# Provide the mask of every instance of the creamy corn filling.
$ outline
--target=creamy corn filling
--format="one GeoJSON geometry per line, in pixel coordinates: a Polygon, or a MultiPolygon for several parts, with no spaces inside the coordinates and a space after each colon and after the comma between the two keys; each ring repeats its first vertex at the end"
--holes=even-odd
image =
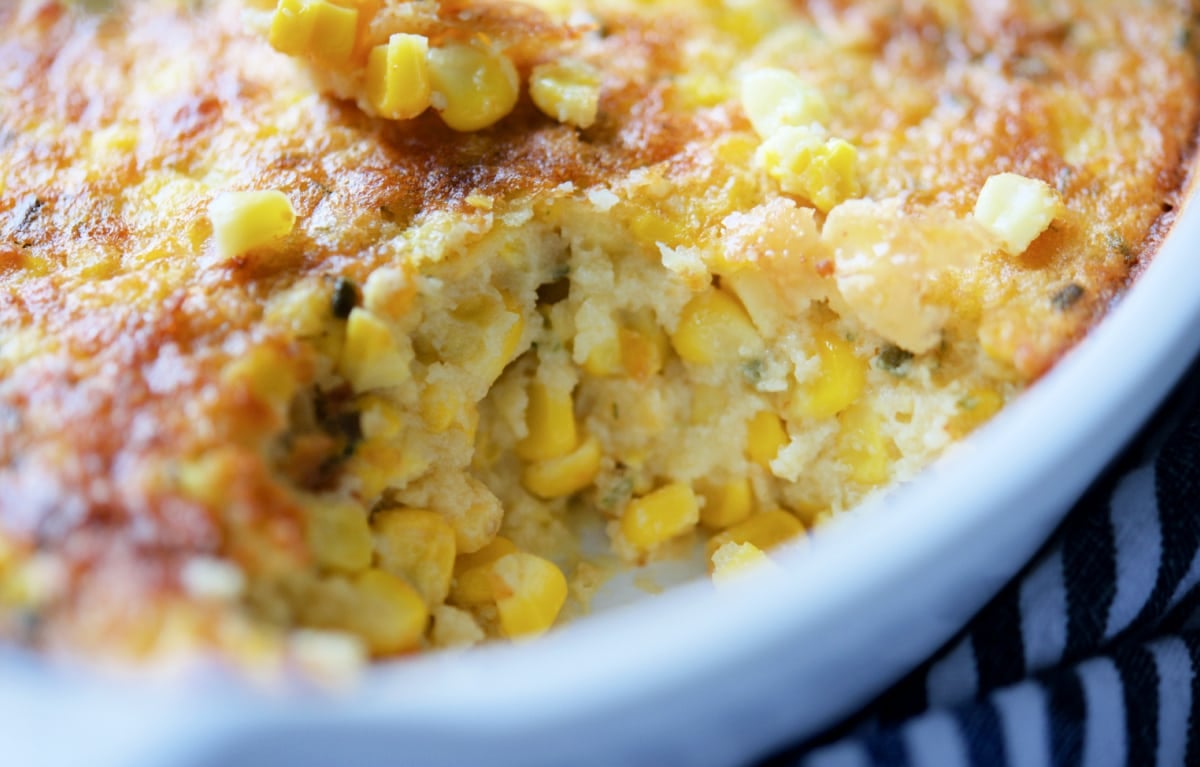
{"type": "Polygon", "coordinates": [[[458,3],[337,0],[137,4],[99,11],[31,1],[0,11],[0,90],[18,106],[0,116],[0,283],[0,521],[0,633],[32,644],[142,656],[208,647],[261,665],[288,659],[310,667],[537,634],[587,611],[589,599],[613,570],[697,555],[717,580],[769,562],[773,550],[916,473],[992,417],[1095,323],[1157,244],[1178,203],[1198,111],[1195,57],[1176,33],[1194,22],[1171,3],[910,3],[667,2],[458,3]],[[603,555],[582,546],[583,528],[604,529],[603,555]]]}
{"type": "MultiPolygon", "coordinates": [[[[918,357],[876,336],[820,299],[789,303],[758,270],[731,268],[712,273],[700,264],[676,273],[662,264],[659,241],[638,234],[644,210],[565,194],[520,227],[498,226],[478,243],[470,256],[410,274],[384,266],[359,288],[322,284],[294,288],[268,307],[267,319],[330,338],[318,365],[330,374],[291,403],[292,426],[276,445],[280,471],[291,471],[308,495],[308,544],[319,569],[257,584],[259,601],[291,604],[304,625],[351,630],[376,654],[408,649],[423,641],[457,643],[542,632],[553,624],[568,598],[567,576],[583,564],[571,520],[579,515],[602,515],[615,556],[633,566],[702,546],[713,567],[728,557],[721,547],[768,551],[891,482],[911,476],[929,457],[988,418],[1014,389],[966,369],[962,350],[946,348],[918,357]],[[351,295],[340,319],[330,309],[347,289],[351,295]],[[429,614],[442,629],[425,637],[429,614]],[[379,617],[387,602],[396,612],[390,622],[379,617]]],[[[277,372],[266,358],[262,367],[238,371],[263,389],[277,386],[277,372]]]]}

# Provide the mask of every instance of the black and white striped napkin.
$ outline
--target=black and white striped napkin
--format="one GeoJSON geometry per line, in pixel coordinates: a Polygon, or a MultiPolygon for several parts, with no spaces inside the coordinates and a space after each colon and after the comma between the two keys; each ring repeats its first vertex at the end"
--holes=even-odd
{"type": "Polygon", "coordinates": [[[1155,418],[1081,499],[1043,551],[946,647],[853,719],[819,738],[768,759],[763,767],[871,767],[875,765],[1016,765],[1023,767],[1134,765],[1200,765],[1200,365],[1197,361],[1155,418]]]}

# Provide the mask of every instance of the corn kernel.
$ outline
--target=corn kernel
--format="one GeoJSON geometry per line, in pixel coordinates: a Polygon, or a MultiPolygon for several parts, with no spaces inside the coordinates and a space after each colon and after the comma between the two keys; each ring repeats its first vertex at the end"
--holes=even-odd
{"type": "Polygon", "coordinates": [[[277,349],[267,346],[260,346],[254,348],[224,368],[221,375],[223,381],[244,385],[254,397],[262,403],[275,407],[281,411],[286,409],[296,391],[297,381],[284,355],[277,349]]]}
{"type": "Polygon", "coordinates": [[[807,84],[794,73],[783,69],[765,68],[751,73],[744,78],[741,89],[741,96],[743,107],[756,132],[763,138],[769,138],[782,128],[826,123],[829,118],[829,106],[820,92],[807,84]]]}
{"type": "Polygon", "coordinates": [[[780,130],[764,141],[756,156],[757,162],[777,181],[784,192],[806,198],[822,212],[828,212],[837,205],[848,199],[859,197],[862,191],[857,172],[857,151],[854,146],[841,139],[825,139],[823,131],[800,127],[788,127],[780,130]]]}
{"type": "Polygon", "coordinates": [[[325,628],[344,628],[361,637],[372,654],[382,655],[407,651],[419,645],[430,615],[423,599],[405,582],[383,570],[371,569],[357,575],[353,582],[353,596],[342,605],[342,616],[331,616],[320,623],[325,628]]]}
{"type": "Polygon", "coordinates": [[[268,39],[270,45],[276,50],[284,54],[297,56],[307,54],[315,23],[315,16],[307,10],[310,2],[306,0],[280,0],[272,18],[268,39]]]}
{"type": "Polygon", "coordinates": [[[364,570],[371,564],[372,552],[371,534],[366,512],[354,502],[322,499],[309,504],[307,511],[306,539],[310,550],[317,564],[322,567],[350,572],[364,570]]]}
{"type": "Polygon", "coordinates": [[[650,550],[694,528],[699,520],[699,510],[697,500],[690,486],[680,483],[672,483],[631,501],[626,507],[620,521],[621,535],[632,545],[643,550],[650,550]]]}
{"type": "Polygon", "coordinates": [[[309,43],[309,51],[320,62],[341,67],[348,63],[357,44],[358,10],[341,6],[325,0],[311,0],[308,4],[309,11],[314,17],[313,33],[309,43]]]}
{"type": "Polygon", "coordinates": [[[509,114],[515,106],[519,95],[519,79],[514,65],[504,54],[478,45],[452,44],[444,47],[431,49],[428,56],[433,94],[433,104],[446,124],[454,130],[465,132],[479,130],[490,126],[509,114]]]}
{"type": "Polygon", "coordinates": [[[275,49],[283,53],[296,56],[310,55],[322,62],[336,66],[347,64],[357,43],[358,10],[333,3],[326,0],[280,0],[272,19],[268,40],[275,49]]]}
{"type": "Polygon", "coordinates": [[[536,106],[544,113],[560,122],[585,129],[594,124],[597,116],[600,91],[600,76],[592,67],[582,62],[566,60],[540,65],[533,69],[530,79],[530,94],[536,106]]]}
{"type": "Polygon", "coordinates": [[[461,606],[476,606],[494,601],[494,595],[491,574],[493,564],[502,557],[517,552],[517,548],[510,539],[497,535],[492,541],[476,552],[461,555],[457,558],[454,569],[454,576],[448,601],[461,606]]]}
{"type": "Polygon", "coordinates": [[[369,104],[380,117],[396,120],[406,120],[418,116],[431,105],[432,87],[427,59],[428,39],[420,35],[398,33],[391,36],[387,44],[376,46],[369,53],[366,72],[366,97],[369,104]]]}
{"type": "Polygon", "coordinates": [[[524,334],[525,326],[525,320],[521,313],[519,302],[506,296],[504,302],[505,309],[510,316],[512,323],[501,338],[497,354],[491,360],[485,375],[489,383],[493,382],[500,376],[504,369],[515,357],[524,334]]]}
{"type": "Polygon", "coordinates": [[[750,460],[769,470],[771,461],[775,459],[779,451],[789,443],[790,439],[781,419],[772,412],[764,410],[759,412],[751,418],[747,426],[747,440],[746,451],[750,460]]]}
{"type": "Polygon", "coordinates": [[[639,329],[620,328],[618,332],[619,353],[622,367],[628,376],[639,381],[644,381],[661,372],[665,361],[665,346],[669,343],[661,330],[655,326],[651,331],[645,332],[639,329]]]}
{"type": "Polygon", "coordinates": [[[861,402],[845,410],[839,417],[841,429],[840,452],[841,458],[850,468],[850,479],[865,485],[877,485],[886,482],[889,477],[890,456],[887,441],[881,430],[878,416],[861,402]]]}
{"type": "Polygon", "coordinates": [[[444,602],[449,593],[455,562],[456,547],[454,530],[441,515],[431,511],[417,509],[386,510],[376,514],[372,522],[379,567],[405,580],[421,595],[428,607],[432,608],[444,602]]]}
{"type": "Polygon", "coordinates": [[[1062,212],[1062,203],[1056,191],[1046,182],[1012,173],[1002,173],[989,177],[981,190],[974,209],[974,217],[1002,241],[1005,251],[1013,256],[1024,252],[1029,246],[1062,212]]]}
{"type": "Polygon", "coordinates": [[[740,355],[749,355],[762,351],[763,343],[744,308],[732,297],[720,290],[709,290],[692,299],[683,309],[678,327],[671,336],[671,342],[679,356],[687,362],[699,364],[710,364],[720,360],[736,359],[740,355]]]}
{"type": "Polygon", "coordinates": [[[574,412],[574,403],[570,391],[553,389],[538,381],[533,381],[529,388],[526,414],[527,436],[518,442],[515,447],[518,456],[528,461],[542,461],[563,456],[574,450],[578,444],[577,430],[574,412]]]}
{"type": "Polygon", "coordinates": [[[231,258],[255,249],[265,247],[290,234],[294,227],[296,216],[288,197],[278,190],[263,191],[226,192],[218,195],[210,203],[209,212],[218,254],[223,258],[231,258]]]}
{"type": "Polygon", "coordinates": [[[356,308],[351,311],[347,324],[346,338],[337,370],[351,385],[356,393],[400,385],[410,379],[409,356],[401,347],[386,324],[380,319],[365,309],[356,308]]]}
{"type": "Polygon", "coordinates": [[[345,465],[345,471],[357,481],[360,496],[367,498],[378,498],[388,487],[401,485],[418,477],[430,467],[431,459],[424,451],[408,449],[401,443],[384,440],[361,442],[345,465]]]}
{"type": "Polygon", "coordinates": [[[600,470],[602,454],[599,442],[593,437],[589,437],[574,451],[565,455],[530,464],[522,473],[522,483],[532,494],[547,500],[568,496],[583,489],[592,484],[600,470]]]}
{"type": "Polygon", "coordinates": [[[524,552],[514,552],[497,559],[491,570],[492,589],[495,596],[501,631],[507,637],[528,637],[542,634],[552,626],[565,602],[568,590],[565,576],[557,566],[548,560],[524,552]]]}
{"type": "Polygon", "coordinates": [[[713,529],[723,529],[746,520],[753,513],[754,501],[752,487],[748,478],[743,477],[724,484],[713,490],[704,493],[705,503],[700,512],[700,521],[707,527],[713,529]]]}
{"type": "Polygon", "coordinates": [[[719,548],[712,554],[712,579],[719,584],[727,582],[757,567],[770,564],[770,560],[762,550],[750,543],[738,543],[730,541],[719,548]]]}
{"type": "Polygon", "coordinates": [[[599,377],[613,376],[621,370],[622,351],[617,337],[611,336],[591,346],[582,367],[588,374],[599,377]]]}
{"type": "Polygon", "coordinates": [[[682,222],[667,216],[656,210],[647,209],[632,217],[629,223],[630,230],[636,240],[645,244],[651,252],[658,252],[658,245],[664,245],[674,247],[680,245],[686,236],[688,231],[682,222]]]}
{"type": "Polygon", "coordinates": [[[804,531],[803,525],[791,514],[778,508],[754,515],[742,522],[732,526],[711,538],[706,545],[706,554],[712,568],[714,554],[728,543],[742,544],[747,543],[753,544],[758,549],[766,551],[801,535],[804,531]]]}
{"type": "Polygon", "coordinates": [[[443,433],[451,427],[466,405],[461,392],[446,383],[430,383],[422,391],[420,397],[420,410],[422,418],[431,431],[435,433],[443,433]]]}
{"type": "Polygon", "coordinates": [[[852,344],[833,333],[823,333],[818,336],[816,353],[819,363],[819,370],[815,379],[806,383],[789,407],[789,412],[797,417],[830,418],[843,411],[859,398],[865,387],[867,368],[867,362],[856,355],[852,344]]]}
{"type": "Polygon", "coordinates": [[[992,418],[1003,407],[1004,399],[1000,394],[991,389],[977,388],[971,390],[965,398],[959,402],[959,412],[948,421],[947,429],[952,436],[957,439],[964,437],[992,418]]]}

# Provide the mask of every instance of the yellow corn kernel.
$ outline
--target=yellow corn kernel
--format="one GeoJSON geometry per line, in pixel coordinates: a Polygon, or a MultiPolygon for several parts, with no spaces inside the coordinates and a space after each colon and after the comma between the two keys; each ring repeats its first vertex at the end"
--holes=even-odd
{"type": "Polygon", "coordinates": [[[674,218],[670,218],[653,209],[647,209],[632,217],[629,223],[630,230],[636,240],[644,244],[651,251],[657,253],[659,244],[675,247],[679,245],[687,234],[687,230],[684,223],[674,218]]]}
{"type": "Polygon", "coordinates": [[[515,552],[503,556],[494,563],[491,569],[492,590],[495,597],[501,632],[508,637],[528,637],[542,634],[552,626],[565,602],[568,590],[565,576],[555,564],[543,558],[525,552],[515,552]]]}
{"type": "Polygon", "coordinates": [[[272,19],[267,41],[277,50],[290,55],[310,55],[322,62],[334,65],[345,65],[349,60],[357,43],[358,10],[323,0],[280,0],[272,19]]]}
{"type": "Polygon", "coordinates": [[[1004,399],[1000,394],[991,389],[975,388],[970,391],[966,397],[959,402],[959,412],[948,421],[947,429],[952,436],[957,439],[964,437],[988,421],[1003,407],[1004,399]]]}
{"type": "Polygon", "coordinates": [[[454,529],[442,516],[432,511],[416,509],[401,509],[378,512],[372,521],[379,567],[403,579],[414,587],[431,609],[445,601],[449,593],[455,562],[456,546],[454,529]]]}
{"type": "Polygon", "coordinates": [[[223,381],[244,385],[256,399],[275,408],[282,414],[294,396],[298,383],[285,355],[277,349],[267,346],[260,346],[254,348],[225,367],[221,375],[223,381]]]}
{"type": "Polygon", "coordinates": [[[462,393],[447,383],[430,383],[422,391],[420,397],[420,412],[426,425],[433,433],[442,433],[448,430],[466,406],[462,393]]]}
{"type": "Polygon", "coordinates": [[[588,351],[583,367],[588,374],[599,377],[605,377],[617,374],[621,370],[622,352],[617,336],[610,336],[592,346],[588,351]]]}
{"type": "Polygon", "coordinates": [[[522,483],[532,494],[547,500],[568,496],[585,488],[592,484],[599,472],[601,465],[602,452],[599,442],[593,437],[589,437],[576,449],[566,455],[533,463],[526,467],[522,474],[522,483]]]}
{"type": "Polygon", "coordinates": [[[985,183],[979,194],[973,213],[974,217],[1001,240],[1007,253],[1017,255],[1023,253],[1036,238],[1043,233],[1062,211],[1062,203],[1056,191],[1046,182],[1012,173],[1001,173],[990,177],[985,183]]]}
{"type": "Polygon", "coordinates": [[[827,213],[834,207],[848,199],[859,197],[862,193],[857,170],[857,150],[853,145],[839,138],[826,139],[823,131],[804,127],[784,127],[764,141],[756,156],[758,162],[786,193],[804,197],[820,210],[827,213]]]}
{"type": "Polygon", "coordinates": [[[307,5],[314,18],[313,32],[309,44],[310,53],[320,62],[336,66],[342,66],[349,62],[357,43],[358,9],[345,7],[323,0],[311,0],[307,5]]]}
{"type": "Polygon", "coordinates": [[[763,138],[770,138],[782,128],[826,123],[829,118],[829,106],[821,93],[790,71],[773,68],[764,68],[751,73],[742,80],[741,95],[742,105],[756,132],[763,138]]]}
{"type": "Polygon", "coordinates": [[[280,0],[273,15],[268,35],[268,41],[274,49],[284,54],[296,56],[307,54],[315,23],[315,16],[308,10],[309,0],[280,0]]]}
{"type": "Polygon", "coordinates": [[[512,323],[501,338],[497,355],[495,355],[486,374],[489,383],[493,382],[500,376],[504,369],[515,357],[524,334],[525,326],[525,320],[521,313],[519,303],[513,299],[505,296],[504,303],[506,311],[512,318],[512,323]]]}
{"type": "Polygon", "coordinates": [[[890,473],[890,456],[887,440],[881,430],[878,416],[861,402],[845,410],[839,417],[841,429],[840,456],[850,468],[850,479],[865,485],[877,485],[886,482],[890,473]]]}
{"type": "Polygon", "coordinates": [[[377,316],[393,320],[398,320],[410,312],[417,292],[417,286],[415,280],[399,266],[384,266],[373,271],[362,286],[362,306],[377,316]]]}
{"type": "Polygon", "coordinates": [[[503,53],[475,44],[451,44],[444,47],[431,49],[428,56],[433,95],[432,100],[443,121],[452,129],[465,132],[478,130],[491,126],[513,111],[519,95],[519,79],[514,65],[503,53]]]}
{"type": "Polygon", "coordinates": [[[533,381],[529,388],[526,415],[527,436],[518,442],[515,447],[517,455],[526,461],[542,461],[563,456],[574,450],[578,444],[577,430],[574,412],[574,401],[569,390],[553,389],[538,381],[533,381]]]}
{"type": "Polygon", "coordinates": [[[853,345],[844,339],[832,333],[821,333],[817,339],[816,355],[819,363],[819,369],[815,379],[806,383],[790,405],[789,412],[796,417],[830,418],[843,411],[857,400],[865,388],[867,368],[867,361],[856,355],[853,345]]]}
{"type": "Polygon", "coordinates": [[[539,65],[533,69],[530,79],[530,94],[535,104],[543,113],[559,122],[585,129],[594,124],[597,116],[600,91],[600,77],[594,68],[583,62],[568,60],[539,65]]]}
{"type": "Polygon", "coordinates": [[[255,249],[265,247],[290,234],[294,227],[296,216],[288,197],[279,190],[262,191],[224,192],[218,195],[210,202],[209,213],[218,254],[223,258],[231,258],[255,249]]]}
{"type": "Polygon", "coordinates": [[[644,381],[661,372],[665,361],[665,348],[667,342],[665,334],[656,326],[648,332],[638,329],[620,328],[618,332],[619,353],[622,367],[628,376],[639,381],[644,381]]]}
{"type": "Polygon", "coordinates": [[[322,499],[309,504],[307,511],[306,539],[314,560],[321,567],[349,572],[361,571],[370,566],[372,557],[372,541],[367,512],[354,502],[329,499],[322,499]]]}
{"type": "Polygon", "coordinates": [[[367,441],[360,444],[345,465],[346,472],[356,480],[360,495],[365,498],[377,498],[390,486],[401,485],[418,477],[430,467],[431,459],[424,451],[405,449],[402,443],[395,443],[388,441],[367,441]]]}
{"type": "Polygon", "coordinates": [[[763,551],[751,543],[737,543],[732,541],[724,544],[713,553],[712,558],[713,569],[712,574],[713,580],[718,583],[724,583],[756,567],[769,564],[770,560],[763,551]]]}
{"type": "Polygon", "coordinates": [[[362,638],[373,655],[386,655],[417,649],[427,624],[429,613],[425,603],[417,592],[402,580],[380,569],[371,569],[361,573],[352,580],[352,594],[318,622],[321,627],[345,629],[362,638]]]}
{"type": "Polygon", "coordinates": [[[754,515],[742,522],[732,526],[711,538],[706,545],[706,553],[711,569],[714,554],[725,545],[729,543],[743,544],[748,542],[764,552],[803,534],[804,527],[795,516],[781,509],[775,509],[754,515]]]}
{"type": "Polygon", "coordinates": [[[423,35],[397,33],[390,36],[388,43],[374,47],[369,53],[366,72],[366,100],[379,116],[395,120],[406,120],[418,116],[431,105],[432,87],[427,58],[429,41],[423,35]]]}
{"type": "Polygon", "coordinates": [[[476,552],[460,555],[455,562],[453,581],[448,601],[461,606],[473,606],[486,604],[495,600],[491,577],[492,567],[496,561],[505,556],[517,552],[517,548],[510,539],[497,535],[492,541],[476,552]]]}
{"type": "Polygon", "coordinates": [[[722,360],[731,360],[743,355],[751,355],[762,352],[763,343],[744,308],[732,297],[720,290],[708,290],[692,299],[683,309],[678,327],[671,336],[672,345],[683,360],[697,364],[709,364],[722,360]]]}
{"type": "Polygon", "coordinates": [[[719,487],[704,493],[705,503],[700,512],[700,522],[710,529],[723,529],[746,520],[753,513],[754,501],[752,487],[748,478],[743,477],[724,484],[719,487]]]}
{"type": "Polygon", "coordinates": [[[356,393],[400,385],[410,379],[409,354],[405,354],[388,326],[380,319],[365,309],[356,308],[351,311],[346,328],[346,338],[337,370],[351,385],[356,393]]]}
{"type": "Polygon", "coordinates": [[[769,470],[771,461],[775,459],[779,451],[789,443],[790,439],[781,419],[772,412],[764,410],[757,413],[747,424],[747,439],[746,452],[750,460],[769,470]]]}
{"type": "Polygon", "coordinates": [[[681,483],[672,483],[631,501],[625,508],[620,521],[620,529],[623,538],[635,547],[644,550],[650,550],[694,528],[699,520],[698,502],[691,487],[681,483]]]}

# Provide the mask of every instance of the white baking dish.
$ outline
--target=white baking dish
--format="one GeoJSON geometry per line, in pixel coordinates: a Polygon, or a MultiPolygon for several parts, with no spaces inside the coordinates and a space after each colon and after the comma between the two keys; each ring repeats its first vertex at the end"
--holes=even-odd
{"type": "Polygon", "coordinates": [[[182,683],[114,682],[77,669],[50,668],[17,651],[0,652],[0,746],[9,765],[231,765],[564,764],[733,764],[813,732],[863,703],[944,642],[1034,553],[1090,480],[1136,430],[1177,379],[1200,345],[1200,207],[1190,205],[1152,265],[1108,319],[1038,384],[971,439],[912,483],[824,528],[804,546],[784,556],[779,572],[757,574],[718,592],[705,583],[694,583],[582,620],[534,643],[428,656],[371,669],[356,688],[335,694],[306,692],[266,695],[224,678],[191,678],[182,683]]]}

